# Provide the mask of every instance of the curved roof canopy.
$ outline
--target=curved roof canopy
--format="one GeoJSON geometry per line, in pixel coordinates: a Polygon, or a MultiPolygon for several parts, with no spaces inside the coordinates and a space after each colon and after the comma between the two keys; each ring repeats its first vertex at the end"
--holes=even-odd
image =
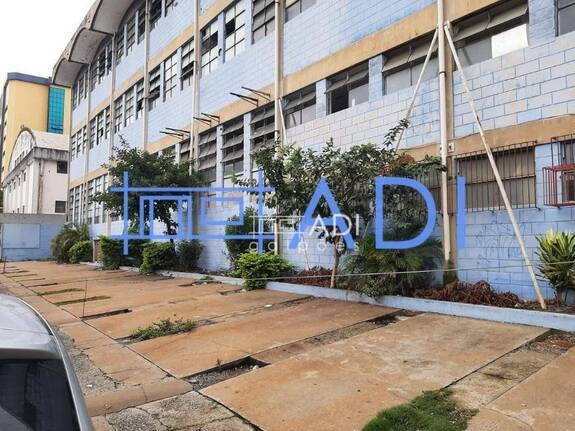
{"type": "Polygon", "coordinates": [[[124,17],[134,0],[96,0],[55,65],[53,75],[53,80],[54,84],[71,87],[83,66],[90,63],[94,57],[99,46],[106,37],[115,33],[122,22],[124,17]]]}
{"type": "Polygon", "coordinates": [[[56,134],[32,130],[28,128],[24,127],[20,132],[16,141],[9,164],[9,172],[15,169],[18,165],[35,147],[66,151],[68,150],[69,140],[65,135],[56,134]]]}

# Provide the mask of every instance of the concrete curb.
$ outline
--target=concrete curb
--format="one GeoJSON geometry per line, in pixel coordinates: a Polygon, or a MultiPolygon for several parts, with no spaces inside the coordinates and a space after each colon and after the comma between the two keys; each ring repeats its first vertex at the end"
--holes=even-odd
{"type": "Polygon", "coordinates": [[[527,325],[571,332],[575,331],[575,316],[564,314],[505,308],[448,302],[396,296],[384,296],[375,298],[353,291],[342,290],[295,284],[275,282],[268,282],[266,289],[279,291],[352,302],[356,302],[420,312],[425,312],[472,318],[497,322],[527,325]]]}

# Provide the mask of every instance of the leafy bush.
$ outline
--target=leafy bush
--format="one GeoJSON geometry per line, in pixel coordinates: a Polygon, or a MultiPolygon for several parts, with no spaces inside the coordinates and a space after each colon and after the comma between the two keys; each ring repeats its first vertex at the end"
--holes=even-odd
{"type": "Polygon", "coordinates": [[[69,251],[69,259],[70,263],[91,262],[93,258],[93,250],[92,241],[88,240],[78,242],[71,247],[69,251]]]}
{"type": "MultiPolygon", "coordinates": [[[[227,225],[225,229],[226,236],[239,235],[251,235],[254,231],[258,229],[258,213],[256,209],[249,207],[244,210],[243,219],[243,224],[239,225],[227,225]]],[[[230,239],[225,241],[226,246],[228,253],[228,257],[232,264],[232,266],[235,270],[239,256],[251,250],[250,246],[255,240],[246,240],[230,239]]],[[[271,222],[267,221],[264,224],[264,232],[272,232],[271,222]]],[[[270,246],[273,241],[266,241],[264,244],[264,251],[268,251],[270,246]]],[[[235,216],[227,220],[230,222],[236,222],[240,220],[239,216],[235,216]]]]}
{"type": "Polygon", "coordinates": [[[150,242],[144,246],[143,257],[143,262],[140,268],[140,272],[144,274],[150,274],[156,271],[166,269],[173,268],[176,257],[176,253],[173,244],[170,242],[150,242]]]}
{"type": "Polygon", "coordinates": [[[558,301],[566,301],[569,291],[575,289],[575,257],[575,234],[564,232],[554,232],[550,230],[544,235],[537,237],[539,247],[537,254],[541,262],[539,268],[542,275],[549,280],[555,290],[558,301]]]}
{"type": "Polygon", "coordinates": [[[200,257],[203,250],[203,247],[199,241],[195,240],[189,241],[181,241],[177,243],[176,248],[176,252],[180,269],[184,271],[190,271],[197,268],[197,263],[200,257]]]}
{"type": "Polygon", "coordinates": [[[99,259],[105,269],[112,270],[117,269],[123,264],[124,260],[123,249],[123,245],[122,241],[118,240],[114,240],[108,237],[104,236],[100,236],[99,241],[101,251],[99,259]]]}
{"type": "Polygon", "coordinates": [[[135,341],[143,341],[161,337],[164,336],[190,332],[197,327],[196,322],[189,320],[178,319],[174,321],[170,319],[162,319],[159,323],[155,323],[145,328],[139,328],[131,334],[131,338],[135,341]]]}
{"type": "Polygon", "coordinates": [[[265,288],[266,283],[265,279],[277,277],[285,274],[289,272],[293,269],[292,265],[280,256],[269,253],[259,254],[255,252],[249,252],[240,255],[237,261],[237,269],[234,271],[233,276],[244,278],[244,287],[248,290],[261,289],[265,288]]]}
{"type": "Polygon", "coordinates": [[[356,252],[346,257],[343,263],[343,271],[347,274],[358,274],[358,276],[347,277],[343,284],[350,288],[354,288],[372,297],[401,294],[405,296],[410,296],[415,288],[422,287],[428,287],[431,281],[429,274],[393,274],[377,276],[361,276],[360,274],[395,273],[400,272],[419,271],[436,268],[437,260],[441,255],[441,249],[439,241],[431,240],[416,248],[405,250],[380,250],[375,247],[375,236],[370,235],[358,241],[356,252]]]}
{"type": "Polygon", "coordinates": [[[84,225],[78,226],[73,225],[71,226],[64,226],[62,230],[52,239],[51,246],[52,254],[58,263],[69,263],[69,251],[77,242],[89,240],[89,232],[88,227],[84,225]]]}

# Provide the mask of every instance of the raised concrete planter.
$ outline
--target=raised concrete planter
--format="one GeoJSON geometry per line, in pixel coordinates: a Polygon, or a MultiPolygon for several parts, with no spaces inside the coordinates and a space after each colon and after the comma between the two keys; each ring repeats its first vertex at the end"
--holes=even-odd
{"type": "Polygon", "coordinates": [[[266,289],[345,301],[358,302],[420,312],[426,312],[507,323],[527,325],[572,332],[575,331],[575,316],[564,314],[505,308],[449,302],[394,296],[385,296],[374,298],[357,292],[351,291],[277,282],[269,282],[266,289]]]}

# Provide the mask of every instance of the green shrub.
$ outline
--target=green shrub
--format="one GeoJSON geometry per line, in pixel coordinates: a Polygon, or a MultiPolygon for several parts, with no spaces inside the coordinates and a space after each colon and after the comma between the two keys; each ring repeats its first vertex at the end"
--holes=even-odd
{"type": "Polygon", "coordinates": [[[89,240],[89,231],[87,226],[83,225],[79,226],[72,225],[70,226],[64,226],[62,230],[51,240],[51,249],[53,257],[57,260],[58,263],[68,263],[70,258],[69,253],[70,250],[77,242],[89,240]]]}
{"type": "Polygon", "coordinates": [[[70,263],[91,262],[93,258],[93,248],[92,241],[87,240],[78,242],[70,248],[69,253],[69,259],[70,263]]]}
{"type": "Polygon", "coordinates": [[[173,268],[176,261],[176,253],[173,244],[170,242],[150,242],[144,246],[143,257],[143,262],[140,268],[140,272],[144,274],[150,274],[156,271],[173,268]]]}
{"type": "Polygon", "coordinates": [[[565,301],[570,290],[575,289],[575,257],[575,234],[564,232],[554,232],[550,230],[544,235],[537,237],[539,248],[537,252],[540,262],[539,269],[542,275],[549,280],[555,290],[558,301],[565,301]]]}
{"type": "Polygon", "coordinates": [[[244,287],[248,290],[261,289],[265,288],[266,283],[266,279],[276,277],[287,274],[293,269],[292,265],[280,256],[269,253],[259,254],[255,252],[250,252],[240,255],[237,261],[237,268],[234,272],[233,275],[244,279],[244,287]]]}
{"type": "Polygon", "coordinates": [[[346,256],[343,262],[343,274],[358,274],[358,276],[350,277],[345,277],[342,284],[348,288],[352,288],[372,297],[400,294],[406,296],[412,295],[414,289],[422,287],[428,288],[431,281],[429,274],[421,273],[417,274],[395,274],[376,276],[360,276],[360,274],[369,274],[419,271],[433,269],[437,266],[438,259],[441,255],[440,243],[435,240],[430,240],[417,248],[405,250],[380,250],[375,247],[375,236],[369,235],[357,242],[357,250],[352,254],[346,256]]]}
{"type": "Polygon", "coordinates": [[[201,244],[198,240],[193,240],[189,241],[179,241],[176,246],[176,252],[178,260],[179,268],[184,271],[189,271],[193,270],[197,268],[197,263],[200,257],[203,250],[203,246],[201,244]]]}
{"type": "MultiPolygon", "coordinates": [[[[249,207],[244,210],[243,219],[243,224],[239,225],[227,225],[225,229],[226,236],[241,235],[252,235],[258,228],[258,213],[256,209],[249,207]]],[[[239,256],[253,249],[250,247],[254,240],[247,240],[229,239],[224,241],[228,252],[228,257],[232,263],[232,267],[236,269],[239,256]]],[[[264,224],[264,232],[271,232],[272,229],[270,221],[266,221],[264,224]]],[[[264,241],[264,251],[269,251],[269,248],[273,241],[264,241]]],[[[240,220],[239,216],[235,216],[228,219],[228,222],[236,222],[240,220]]]]}
{"type": "Polygon", "coordinates": [[[115,240],[105,236],[100,236],[99,241],[101,253],[100,254],[99,259],[105,269],[113,270],[118,268],[123,265],[124,261],[123,248],[123,242],[120,240],[115,240]]]}

